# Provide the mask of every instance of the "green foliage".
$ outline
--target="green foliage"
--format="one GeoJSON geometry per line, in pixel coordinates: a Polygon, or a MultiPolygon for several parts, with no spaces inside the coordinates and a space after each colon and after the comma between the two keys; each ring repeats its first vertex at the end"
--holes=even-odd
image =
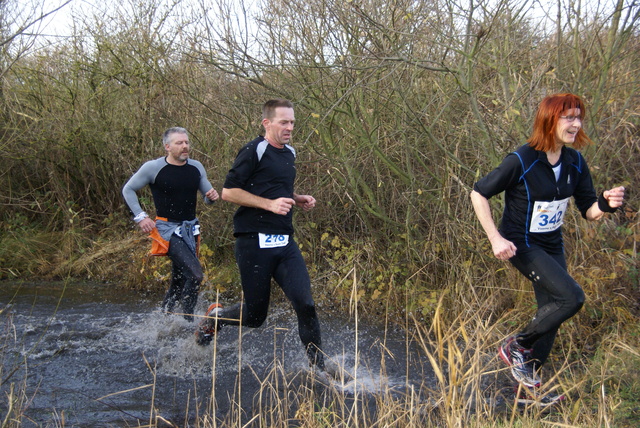
{"type": "Polygon", "coordinates": [[[10,231],[5,232],[0,235],[0,279],[15,278],[41,275],[44,266],[48,266],[48,258],[57,251],[57,247],[59,243],[59,238],[50,233],[42,232],[38,232],[22,228],[18,232],[10,231]]]}

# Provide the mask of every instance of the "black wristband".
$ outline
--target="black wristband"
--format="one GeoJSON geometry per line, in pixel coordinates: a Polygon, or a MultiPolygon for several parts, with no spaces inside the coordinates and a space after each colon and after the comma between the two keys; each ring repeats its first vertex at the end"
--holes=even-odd
{"type": "Polygon", "coordinates": [[[616,212],[618,208],[612,208],[607,201],[604,196],[604,192],[603,191],[598,198],[598,207],[601,211],[611,213],[616,212]]]}

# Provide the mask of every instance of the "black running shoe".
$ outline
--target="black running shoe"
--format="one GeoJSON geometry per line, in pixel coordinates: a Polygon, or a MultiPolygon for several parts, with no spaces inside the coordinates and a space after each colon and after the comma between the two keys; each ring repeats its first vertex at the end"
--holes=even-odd
{"type": "Polygon", "coordinates": [[[217,317],[219,316],[222,310],[222,305],[218,303],[212,303],[209,307],[205,314],[205,318],[200,322],[195,332],[196,338],[196,342],[198,345],[205,346],[209,344],[220,327],[217,317]]]}
{"type": "Polygon", "coordinates": [[[542,408],[548,407],[562,402],[566,400],[565,396],[560,394],[556,394],[553,392],[548,392],[544,394],[536,388],[531,388],[523,386],[515,386],[515,401],[517,405],[535,405],[542,408]]]}
{"type": "Polygon", "coordinates": [[[533,360],[531,358],[531,350],[523,347],[519,344],[514,335],[503,343],[499,349],[499,356],[511,369],[512,376],[519,382],[525,386],[531,388],[540,386],[541,380],[536,374],[534,370],[533,360]]]}

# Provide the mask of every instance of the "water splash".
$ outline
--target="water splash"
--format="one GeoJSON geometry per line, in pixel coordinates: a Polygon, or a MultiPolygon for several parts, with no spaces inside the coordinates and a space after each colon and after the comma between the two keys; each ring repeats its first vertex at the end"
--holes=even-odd
{"type": "MultiPolygon", "coordinates": [[[[133,424],[147,420],[152,411],[177,420],[189,419],[206,407],[210,397],[215,397],[218,414],[224,414],[241,384],[242,402],[251,404],[264,379],[272,375],[275,366],[290,378],[309,372],[306,356],[298,335],[296,318],[288,303],[273,304],[265,326],[255,329],[226,326],[219,331],[213,343],[203,347],[195,343],[194,331],[197,323],[188,322],[180,315],[165,315],[158,309],[160,297],[145,300],[109,285],[48,283],[44,284],[4,284],[0,293],[0,314],[11,317],[11,331],[2,332],[12,341],[2,356],[5,371],[18,367],[13,381],[27,383],[27,396],[34,397],[26,414],[37,423],[50,423],[52,414],[64,412],[67,425],[133,424]]],[[[331,379],[329,386],[346,395],[389,393],[402,394],[413,382],[407,378],[411,366],[420,362],[419,358],[407,351],[406,337],[399,331],[387,332],[386,341],[383,327],[372,325],[361,326],[357,335],[350,320],[342,314],[327,314],[319,308],[324,348],[330,366],[340,375],[331,379]]],[[[207,304],[201,300],[195,314],[203,314],[207,304]]],[[[423,382],[418,376],[414,382],[423,382]]]]}

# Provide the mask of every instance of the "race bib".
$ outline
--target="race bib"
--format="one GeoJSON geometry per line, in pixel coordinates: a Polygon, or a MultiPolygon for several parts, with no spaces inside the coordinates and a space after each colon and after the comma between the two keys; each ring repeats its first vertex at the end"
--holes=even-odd
{"type": "Polygon", "coordinates": [[[536,201],[534,204],[529,231],[533,233],[540,233],[553,231],[559,228],[563,224],[563,220],[568,204],[569,198],[557,201],[545,202],[540,202],[536,201]]]}
{"type": "MultiPolygon", "coordinates": [[[[193,235],[196,236],[200,234],[200,226],[199,224],[195,224],[193,227],[193,235]]],[[[182,238],[182,226],[179,226],[175,229],[174,234],[182,238]]]]}
{"type": "Polygon", "coordinates": [[[259,241],[259,248],[272,248],[283,247],[289,244],[289,235],[270,234],[258,233],[259,241]]]}

